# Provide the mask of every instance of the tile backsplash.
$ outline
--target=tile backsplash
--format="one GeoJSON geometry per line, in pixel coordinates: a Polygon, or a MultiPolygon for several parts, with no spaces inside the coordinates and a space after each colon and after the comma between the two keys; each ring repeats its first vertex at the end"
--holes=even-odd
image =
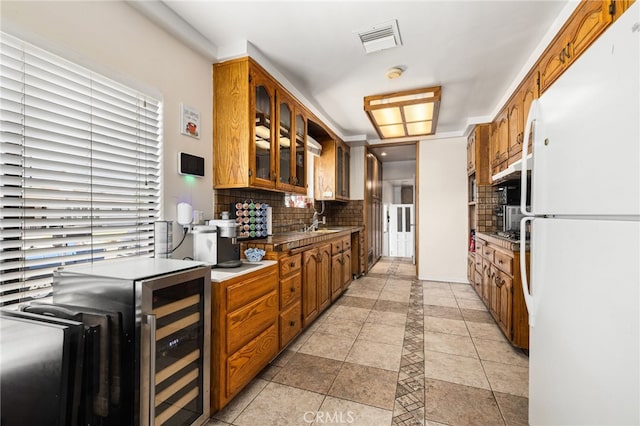
{"type": "Polygon", "coordinates": [[[478,214],[477,219],[477,232],[495,232],[498,228],[497,218],[494,211],[498,203],[497,195],[496,195],[494,187],[487,185],[478,185],[477,190],[477,202],[476,206],[478,214]]]}
{"type": "MultiPolygon", "coordinates": [[[[314,212],[314,208],[285,207],[284,194],[275,192],[249,189],[216,189],[214,193],[214,217],[219,218],[223,210],[232,212],[231,205],[239,201],[250,200],[257,202],[266,203],[273,208],[273,233],[296,231],[311,224],[314,212]]],[[[325,202],[325,213],[321,216],[326,216],[327,226],[363,226],[364,221],[363,206],[363,201],[359,200],[344,202],[325,202]]],[[[315,201],[315,208],[319,213],[322,208],[321,201],[315,201]]]]}

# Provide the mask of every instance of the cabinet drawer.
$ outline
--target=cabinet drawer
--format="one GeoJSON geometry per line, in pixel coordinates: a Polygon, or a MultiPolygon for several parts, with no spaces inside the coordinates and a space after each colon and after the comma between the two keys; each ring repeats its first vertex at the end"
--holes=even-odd
{"type": "Polygon", "coordinates": [[[494,262],[497,267],[509,275],[513,275],[513,257],[510,256],[504,253],[499,251],[495,251],[494,256],[494,262]]]}
{"type": "Polygon", "coordinates": [[[271,324],[275,322],[278,316],[278,301],[277,292],[274,291],[239,309],[228,314],[226,318],[227,338],[227,353],[234,352],[263,331],[271,324]]]}
{"type": "Polygon", "coordinates": [[[343,249],[343,240],[339,239],[341,240],[335,240],[331,242],[332,248],[332,255],[334,255],[342,253],[343,249]]]}
{"type": "Polygon", "coordinates": [[[475,246],[476,248],[476,254],[478,254],[482,255],[483,251],[483,249],[487,244],[487,242],[477,237],[476,238],[475,246]]]}
{"type": "Polygon", "coordinates": [[[298,270],[300,270],[301,266],[301,253],[283,258],[279,261],[280,271],[280,276],[281,278],[298,270]]]}
{"type": "Polygon", "coordinates": [[[229,285],[226,290],[226,307],[228,313],[276,289],[278,284],[277,270],[275,268],[266,274],[261,274],[237,283],[229,285]]]}
{"type": "Polygon", "coordinates": [[[280,285],[280,308],[282,309],[289,305],[295,301],[300,300],[301,294],[301,274],[297,274],[295,275],[281,280],[280,285]]]}
{"type": "Polygon", "coordinates": [[[230,397],[244,386],[268,364],[278,352],[278,342],[277,329],[275,323],[239,350],[231,355],[227,360],[226,365],[226,396],[230,397]]]}
{"type": "Polygon", "coordinates": [[[476,270],[481,272],[482,270],[482,257],[480,253],[476,251],[474,261],[476,270]]]}
{"type": "Polygon", "coordinates": [[[280,348],[282,348],[288,344],[301,330],[302,323],[301,318],[301,303],[298,302],[282,313],[279,318],[280,340],[280,348]]]}
{"type": "Polygon", "coordinates": [[[351,249],[351,239],[350,237],[346,237],[342,240],[343,242],[343,251],[346,251],[351,249]]]}
{"type": "Polygon", "coordinates": [[[495,252],[494,248],[488,245],[484,245],[482,249],[482,255],[483,257],[491,262],[493,262],[494,256],[494,252],[495,252]]]}
{"type": "Polygon", "coordinates": [[[483,271],[475,269],[474,280],[474,285],[479,295],[481,295],[482,276],[482,272],[483,271]]]}

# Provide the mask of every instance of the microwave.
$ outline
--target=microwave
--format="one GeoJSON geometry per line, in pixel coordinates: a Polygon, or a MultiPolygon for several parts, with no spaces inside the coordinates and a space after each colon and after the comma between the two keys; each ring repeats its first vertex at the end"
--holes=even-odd
{"type": "Polygon", "coordinates": [[[520,196],[520,186],[518,185],[501,186],[496,189],[497,199],[498,204],[505,206],[519,205],[521,197],[520,196]]]}
{"type": "Polygon", "coordinates": [[[504,232],[519,231],[520,227],[520,221],[525,216],[521,213],[520,206],[506,205],[501,206],[502,214],[502,231],[504,232]]]}

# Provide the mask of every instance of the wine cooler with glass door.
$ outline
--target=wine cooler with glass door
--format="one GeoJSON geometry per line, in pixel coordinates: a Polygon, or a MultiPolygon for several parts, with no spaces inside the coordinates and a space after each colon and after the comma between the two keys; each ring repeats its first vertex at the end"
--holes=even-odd
{"type": "Polygon", "coordinates": [[[78,265],[60,268],[54,273],[53,302],[122,313],[120,375],[120,398],[111,411],[107,424],[120,425],[201,425],[209,417],[210,325],[210,267],[199,262],[170,259],[137,259],[107,261],[88,265],[78,265]]]}

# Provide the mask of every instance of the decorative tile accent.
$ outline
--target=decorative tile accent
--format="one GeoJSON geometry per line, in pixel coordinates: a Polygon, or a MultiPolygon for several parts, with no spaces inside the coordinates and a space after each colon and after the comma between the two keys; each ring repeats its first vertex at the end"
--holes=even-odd
{"type": "Polygon", "coordinates": [[[425,425],[424,410],[425,406],[424,345],[424,320],[423,285],[414,279],[412,282],[408,313],[405,328],[405,335],[403,345],[403,351],[398,379],[392,424],[405,426],[414,425],[425,425]]]}

